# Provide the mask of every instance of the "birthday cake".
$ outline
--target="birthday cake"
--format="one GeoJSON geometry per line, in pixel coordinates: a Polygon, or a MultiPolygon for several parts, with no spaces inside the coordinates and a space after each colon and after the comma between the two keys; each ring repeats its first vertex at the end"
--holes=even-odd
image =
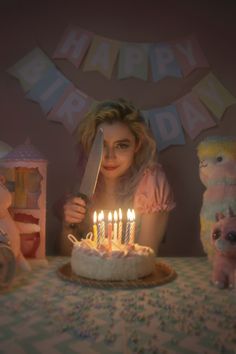
{"type": "Polygon", "coordinates": [[[84,239],[77,241],[73,235],[68,235],[68,238],[73,242],[73,246],[71,258],[71,267],[73,272],[77,275],[90,279],[108,281],[122,281],[133,280],[145,277],[154,272],[155,266],[155,253],[151,248],[139,245],[135,243],[131,244],[123,244],[113,241],[110,245],[106,239],[103,244],[97,246],[96,242],[89,235],[84,239]]]}

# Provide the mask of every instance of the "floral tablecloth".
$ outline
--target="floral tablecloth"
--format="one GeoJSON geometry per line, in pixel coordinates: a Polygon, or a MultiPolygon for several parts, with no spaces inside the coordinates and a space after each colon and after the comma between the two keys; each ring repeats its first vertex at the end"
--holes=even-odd
{"type": "Polygon", "coordinates": [[[103,353],[120,353],[124,354],[135,353],[151,354],[158,353],[189,353],[208,354],[223,353],[236,354],[236,290],[218,290],[209,281],[211,270],[206,258],[161,258],[161,260],[174,268],[178,275],[176,279],[164,285],[149,288],[131,289],[102,289],[85,287],[72,282],[62,280],[57,274],[57,269],[70,260],[65,257],[54,257],[48,259],[49,263],[48,267],[37,267],[29,274],[16,277],[11,288],[0,292],[0,353],[26,354],[48,353],[52,354],[63,353],[69,354],[78,353],[84,354],[103,353]]]}

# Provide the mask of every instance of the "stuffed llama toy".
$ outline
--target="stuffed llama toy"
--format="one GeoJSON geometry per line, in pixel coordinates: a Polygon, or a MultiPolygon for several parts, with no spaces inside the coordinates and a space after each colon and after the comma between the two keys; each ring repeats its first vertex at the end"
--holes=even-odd
{"type": "Polygon", "coordinates": [[[230,207],[234,214],[236,214],[236,137],[230,137],[215,136],[207,138],[200,143],[197,148],[197,152],[199,160],[199,169],[200,179],[206,188],[203,195],[202,207],[200,214],[201,234],[200,236],[204,251],[207,255],[209,260],[212,261],[215,251],[211,241],[211,233],[213,225],[215,222],[215,215],[221,213],[226,216],[230,207]]]}
{"type": "Polygon", "coordinates": [[[22,270],[27,271],[31,270],[30,265],[21,252],[20,245],[20,233],[26,233],[39,232],[40,230],[39,225],[14,221],[10,214],[9,209],[12,203],[12,198],[11,194],[8,190],[4,184],[5,180],[4,176],[0,176],[0,229],[6,233],[10,242],[10,246],[14,254],[16,261],[16,265],[22,270]]]}
{"type": "Polygon", "coordinates": [[[221,213],[216,213],[216,223],[212,226],[211,240],[214,248],[216,252],[214,256],[213,265],[212,280],[215,285],[220,288],[226,288],[224,287],[235,288],[236,286],[236,215],[233,213],[231,208],[229,208],[228,216],[221,213]]]}

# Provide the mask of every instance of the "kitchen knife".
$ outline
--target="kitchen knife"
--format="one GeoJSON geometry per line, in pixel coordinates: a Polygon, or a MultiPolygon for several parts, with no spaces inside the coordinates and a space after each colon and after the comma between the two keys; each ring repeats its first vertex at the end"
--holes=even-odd
{"type": "Polygon", "coordinates": [[[76,195],[82,198],[88,203],[91,199],[94,193],[96,186],[100,168],[102,159],[103,151],[103,133],[102,129],[98,129],[90,151],[88,159],[83,177],[80,185],[79,190],[76,191],[76,195]]]}

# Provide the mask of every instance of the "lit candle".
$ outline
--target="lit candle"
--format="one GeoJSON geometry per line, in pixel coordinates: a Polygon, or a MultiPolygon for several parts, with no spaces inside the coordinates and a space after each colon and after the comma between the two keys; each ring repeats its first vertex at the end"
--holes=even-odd
{"type": "Polygon", "coordinates": [[[102,210],[100,214],[101,216],[101,243],[104,243],[105,237],[105,226],[104,215],[104,211],[102,210]]]}
{"type": "Polygon", "coordinates": [[[117,241],[117,239],[118,233],[117,235],[118,227],[118,223],[117,225],[118,218],[118,214],[116,210],[114,212],[114,218],[113,216],[114,222],[114,230],[113,237],[114,241],[117,241]]]}
{"type": "Polygon", "coordinates": [[[108,243],[109,249],[111,249],[112,239],[112,214],[110,211],[108,214],[108,243]]]}
{"type": "Polygon", "coordinates": [[[93,215],[93,228],[94,242],[97,243],[98,241],[97,222],[97,212],[95,211],[93,215]]]}
{"type": "Polygon", "coordinates": [[[122,227],[123,229],[122,220],[122,212],[120,208],[119,209],[118,211],[119,215],[119,221],[118,236],[118,240],[121,244],[122,242],[122,227]]]}
{"type": "Polygon", "coordinates": [[[97,247],[99,247],[101,243],[101,213],[99,213],[98,216],[98,227],[97,242],[97,247]]]}
{"type": "Polygon", "coordinates": [[[127,214],[126,230],[125,235],[125,244],[128,244],[130,239],[130,228],[131,220],[130,222],[131,218],[132,218],[130,209],[128,209],[127,214]]]}
{"type": "Polygon", "coordinates": [[[132,217],[130,229],[130,243],[133,244],[135,240],[135,213],[134,208],[131,212],[131,217],[132,217]]]}

